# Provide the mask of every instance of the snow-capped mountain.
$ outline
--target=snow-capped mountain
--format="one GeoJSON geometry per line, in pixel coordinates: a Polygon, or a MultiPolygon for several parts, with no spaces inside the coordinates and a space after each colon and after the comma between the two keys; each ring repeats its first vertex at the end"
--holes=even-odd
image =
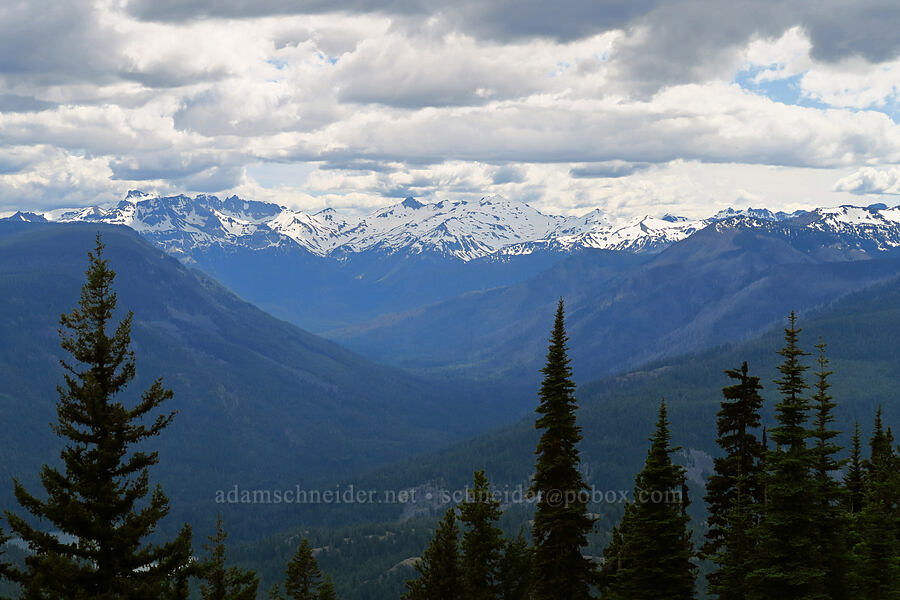
{"type": "Polygon", "coordinates": [[[502,257],[531,254],[537,251],[564,252],[587,248],[643,253],[656,253],[714,223],[745,227],[783,226],[832,233],[868,252],[900,247],[900,207],[873,205],[866,207],[842,206],[789,213],[758,209],[726,209],[707,219],[689,219],[671,215],[614,220],[597,209],[579,217],[547,215],[526,204],[498,197],[425,203],[409,198],[363,217],[348,216],[329,209],[314,213],[296,211],[270,203],[244,200],[235,196],[223,199],[210,195],[157,197],[133,190],[117,206],[56,210],[41,214],[19,212],[8,219],[25,221],[100,222],[130,226],[173,255],[189,260],[194,252],[213,246],[259,249],[273,247],[300,247],[317,256],[343,256],[370,251],[414,254],[431,253],[463,261],[495,256],[502,257]]]}
{"type": "Polygon", "coordinates": [[[170,253],[188,258],[193,251],[215,245],[236,245],[253,249],[285,245],[297,245],[318,256],[343,255],[369,251],[419,253],[430,252],[465,261],[495,255],[529,254],[540,248],[556,251],[569,251],[583,247],[642,252],[657,251],[689,235],[708,223],[669,216],[612,221],[597,210],[577,218],[546,215],[526,204],[498,197],[486,197],[475,200],[444,201],[427,204],[409,198],[363,217],[347,216],[330,209],[311,214],[268,203],[243,200],[237,197],[221,199],[210,195],[158,197],[132,190],[117,206],[54,210],[44,214],[16,213],[20,220],[45,219],[60,222],[97,222],[126,225],[136,230],[170,253]]]}

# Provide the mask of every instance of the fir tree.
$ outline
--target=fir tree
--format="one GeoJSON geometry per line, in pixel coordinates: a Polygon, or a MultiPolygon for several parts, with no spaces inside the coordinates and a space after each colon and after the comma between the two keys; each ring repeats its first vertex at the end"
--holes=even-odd
{"type": "Polygon", "coordinates": [[[723,600],[744,600],[746,592],[746,578],[754,548],[751,532],[762,496],[759,473],[764,448],[754,431],[760,427],[760,411],[763,400],[759,393],[762,388],[758,377],[748,376],[748,364],[744,362],[741,368],[724,372],[737,383],[723,388],[722,392],[725,399],[718,414],[718,433],[717,442],[725,455],[714,460],[715,473],[708,479],[706,499],[709,515],[709,530],[706,536],[707,540],[701,551],[703,555],[712,559],[718,569],[708,576],[709,592],[723,600]]]}
{"type": "Polygon", "coordinates": [[[159,461],[157,452],[147,452],[145,442],[161,433],[174,417],[174,413],[163,414],[143,424],[161,404],[173,397],[158,378],[131,408],[117,398],[135,376],[135,358],[130,348],[131,312],[109,333],[118,299],[113,287],[115,274],[103,256],[104,247],[98,233],[94,252],[89,253],[89,266],[78,306],[60,319],[61,346],[71,357],[62,361],[65,384],[58,387],[56,434],[66,442],[61,454],[63,471],[44,465],[40,477],[48,499],[42,500],[32,495],[16,480],[13,489],[20,506],[75,542],[67,543],[55,534],[39,531],[21,516],[5,512],[11,529],[32,548],[24,569],[12,569],[11,578],[22,586],[25,598],[49,598],[136,599],[172,597],[183,594],[191,552],[191,531],[186,525],[174,541],[159,546],[145,541],[169,510],[168,500],[159,486],[151,490],[148,469],[159,461]],[[141,501],[149,496],[149,501],[141,507],[141,501]]]}
{"type": "Polygon", "coordinates": [[[900,521],[900,461],[894,448],[894,441],[890,429],[885,430],[882,421],[881,408],[876,415],[874,430],[870,443],[870,459],[865,463],[864,494],[863,508],[855,521],[857,542],[853,550],[854,565],[853,582],[856,597],[879,600],[897,600],[900,596],[900,543],[898,539],[898,525],[900,521]]]}
{"type": "Polygon", "coordinates": [[[315,600],[317,596],[317,591],[322,575],[308,539],[304,538],[287,566],[285,584],[285,592],[288,598],[294,600],[315,600]]]}
{"type": "Polygon", "coordinates": [[[859,423],[855,422],[854,431],[851,441],[851,450],[848,464],[847,471],[844,477],[844,484],[846,492],[844,497],[845,509],[848,514],[855,515],[861,511],[863,505],[864,489],[864,474],[863,463],[861,453],[861,437],[859,423]]]}
{"type": "Polygon", "coordinates": [[[9,572],[10,565],[2,560],[4,553],[4,545],[9,541],[10,537],[4,534],[3,528],[0,528],[0,581],[3,581],[7,576],[8,570],[9,572]]]}
{"type": "Polygon", "coordinates": [[[624,600],[682,600],[695,598],[695,566],[691,560],[694,553],[688,524],[690,519],[686,512],[688,503],[685,470],[672,462],[672,455],[681,448],[672,447],[665,402],[661,402],[659,417],[644,469],[636,476],[633,502],[628,505],[622,521],[615,532],[605,561],[603,582],[605,599],[624,600]]]}
{"type": "Polygon", "coordinates": [[[220,514],[217,520],[216,527],[216,534],[208,538],[210,543],[203,546],[210,554],[207,561],[198,567],[199,576],[205,583],[201,584],[201,595],[204,600],[255,600],[259,583],[259,579],[255,572],[244,570],[238,567],[226,568],[226,544],[227,534],[220,514]]]}
{"type": "Polygon", "coordinates": [[[815,453],[806,445],[811,432],[806,428],[810,406],[803,394],[808,387],[803,374],[809,368],[799,361],[808,354],[798,347],[799,330],[793,312],[785,332],[785,346],[778,352],[784,359],[779,368],[782,377],[775,381],[782,397],[776,408],[777,426],[767,430],[776,448],[767,452],[765,459],[765,504],[760,523],[755,532],[758,544],[752,571],[748,575],[748,598],[769,600],[773,598],[796,599],[823,598],[825,572],[815,557],[819,550],[814,497],[811,492],[814,488],[815,453]]]}
{"type": "Polygon", "coordinates": [[[503,554],[499,566],[499,600],[518,600],[530,598],[533,575],[533,552],[521,531],[517,537],[506,542],[503,554]]]}
{"type": "Polygon", "coordinates": [[[491,490],[485,472],[481,470],[474,473],[472,488],[467,490],[466,499],[459,507],[461,521],[466,527],[462,537],[462,574],[464,597],[468,600],[492,600],[498,597],[498,570],[503,544],[502,532],[495,524],[501,515],[500,503],[491,490]]]}
{"type": "Polygon", "coordinates": [[[449,508],[437,528],[429,545],[415,565],[419,577],[406,582],[407,590],[403,597],[407,600],[461,600],[463,596],[463,583],[459,555],[459,532],[456,521],[455,508],[449,508]]]}
{"type": "Polygon", "coordinates": [[[812,433],[814,461],[813,470],[814,485],[810,492],[814,498],[814,523],[817,529],[815,533],[818,550],[819,568],[823,571],[826,596],[834,600],[850,598],[846,575],[849,550],[847,546],[848,522],[843,507],[844,488],[834,476],[847,462],[835,457],[842,449],[834,440],[841,433],[831,428],[835,420],[832,410],[837,406],[829,392],[831,385],[828,379],[833,372],[828,369],[829,362],[826,356],[826,346],[821,338],[816,346],[818,352],[816,378],[812,400],[814,415],[812,433]]]}
{"type": "Polygon", "coordinates": [[[582,600],[590,598],[590,588],[595,579],[594,564],[581,553],[595,521],[588,515],[586,493],[588,489],[579,470],[580,458],[577,444],[583,438],[575,420],[577,405],[570,361],[567,355],[567,336],[564,323],[564,304],[560,299],[549,343],[546,364],[542,371],[544,377],[539,394],[538,417],[534,426],[543,431],[537,447],[536,470],[530,491],[538,498],[532,533],[534,544],[534,596],[536,600],[563,598],[582,600]]]}
{"type": "Polygon", "coordinates": [[[326,574],[322,583],[319,588],[317,600],[339,600],[332,580],[330,575],[326,574]]]}

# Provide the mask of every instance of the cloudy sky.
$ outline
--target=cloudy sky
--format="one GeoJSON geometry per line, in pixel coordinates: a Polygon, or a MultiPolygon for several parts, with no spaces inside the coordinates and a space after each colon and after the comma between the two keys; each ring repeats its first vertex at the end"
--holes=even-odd
{"type": "Polygon", "coordinates": [[[0,211],[114,203],[130,188],[151,192],[233,194],[315,211],[327,206],[363,213],[410,195],[427,201],[494,194],[526,201],[547,212],[577,215],[597,206],[619,216],[672,212],[699,217],[729,205],[794,209],[816,205],[900,203],[900,3],[883,1],[559,0],[550,3],[527,0],[217,0],[63,0],[47,2],[0,0],[0,211]]]}

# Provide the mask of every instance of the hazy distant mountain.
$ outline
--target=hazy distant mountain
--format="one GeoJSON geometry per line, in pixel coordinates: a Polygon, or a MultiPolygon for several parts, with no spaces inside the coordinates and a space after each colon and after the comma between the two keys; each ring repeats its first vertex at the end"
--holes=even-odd
{"type": "Polygon", "coordinates": [[[516,381],[535,380],[542,361],[549,320],[556,299],[563,296],[569,305],[567,321],[578,379],[584,381],[632,368],[649,361],[743,339],[764,330],[793,310],[806,311],[900,274],[900,252],[890,245],[894,228],[860,225],[848,219],[812,219],[803,214],[805,220],[761,220],[742,215],[719,221],[655,255],[644,256],[586,249],[523,282],[500,289],[478,292],[398,315],[392,315],[332,332],[330,337],[358,351],[401,366],[481,377],[503,376],[516,381]]]}
{"type": "MultiPolygon", "coordinates": [[[[370,349],[373,329],[407,318],[400,315],[471,293],[484,294],[521,283],[544,272],[577,253],[604,250],[652,258],[714,226],[734,222],[761,232],[788,232],[794,249],[815,254],[822,261],[857,259],[889,253],[900,246],[900,208],[846,206],[795,213],[773,212],[763,208],[728,209],[701,221],[672,216],[614,219],[596,210],[579,217],[547,216],[526,204],[497,197],[425,204],[411,198],[359,218],[328,210],[312,214],[291,210],[274,204],[204,195],[159,197],[133,192],[116,206],[53,211],[40,215],[17,212],[13,220],[110,223],[127,225],[183,262],[200,268],[268,312],[320,334],[340,330],[340,339],[370,349]]],[[[433,336],[425,329],[411,337],[392,339],[386,350],[392,358],[413,354],[416,364],[431,364],[428,358],[457,335],[433,336]],[[421,336],[438,339],[426,352],[414,345],[421,336]]],[[[574,281],[572,291],[544,289],[544,295],[578,295],[580,282],[574,281]]],[[[494,329],[478,330],[489,338],[494,329]]]]}
{"type": "MultiPolygon", "coordinates": [[[[180,412],[173,426],[159,439],[163,451],[159,474],[179,514],[196,507],[207,521],[215,516],[214,491],[232,486],[283,486],[306,485],[401,458],[507,421],[516,411],[494,394],[490,400],[375,364],[332,343],[272,317],[244,301],[202,273],[187,269],[125,227],[1,222],[0,227],[0,340],[0,479],[8,484],[13,475],[34,487],[41,463],[56,461],[58,444],[48,425],[55,420],[56,384],[63,380],[57,331],[59,315],[75,306],[96,231],[101,229],[111,265],[118,273],[116,283],[121,308],[134,310],[134,338],[138,379],[127,394],[131,399],[157,375],[176,391],[170,408],[180,412]]],[[[11,484],[0,486],[0,505],[12,507],[11,484]]]]}

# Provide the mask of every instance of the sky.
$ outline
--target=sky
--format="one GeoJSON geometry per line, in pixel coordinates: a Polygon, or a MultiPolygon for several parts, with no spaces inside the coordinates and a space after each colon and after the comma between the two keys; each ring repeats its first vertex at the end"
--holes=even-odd
{"type": "Polygon", "coordinates": [[[117,203],[131,188],[159,194],[232,194],[312,211],[328,207],[359,215],[411,196],[427,201],[500,195],[554,214],[582,214],[597,207],[619,217],[671,213],[700,218],[728,206],[792,210],[842,204],[900,203],[900,4],[893,0],[750,1],[692,0],[454,0],[100,0],[0,1],[0,212],[117,203]]]}

